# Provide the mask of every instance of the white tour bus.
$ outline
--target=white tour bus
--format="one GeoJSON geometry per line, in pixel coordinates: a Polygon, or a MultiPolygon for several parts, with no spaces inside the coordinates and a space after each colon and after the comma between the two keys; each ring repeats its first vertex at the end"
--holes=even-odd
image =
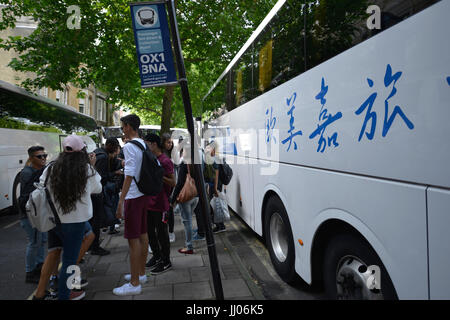
{"type": "Polygon", "coordinates": [[[239,52],[203,99],[205,108],[222,110],[222,115],[209,124],[208,136],[215,136],[235,174],[226,190],[230,207],[258,234],[264,237],[273,265],[283,280],[290,282],[299,276],[309,284],[322,286],[331,298],[382,299],[450,299],[450,231],[450,90],[450,46],[448,32],[449,1],[364,1],[360,0],[296,1],[280,0],[239,52]]]}
{"type": "Polygon", "coordinates": [[[92,118],[76,111],[70,107],[42,96],[32,94],[21,88],[0,80],[0,188],[1,192],[0,203],[0,210],[12,208],[16,209],[17,200],[20,194],[19,173],[26,164],[28,157],[27,151],[29,147],[37,145],[43,146],[48,154],[47,162],[54,160],[62,150],[62,141],[68,134],[75,133],[80,135],[86,144],[88,152],[93,152],[97,145],[93,139],[98,140],[97,127],[96,121],[92,118]]]}

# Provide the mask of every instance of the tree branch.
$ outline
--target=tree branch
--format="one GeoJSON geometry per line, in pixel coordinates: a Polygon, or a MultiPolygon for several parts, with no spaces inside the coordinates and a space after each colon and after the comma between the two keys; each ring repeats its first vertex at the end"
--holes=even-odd
{"type": "Polygon", "coordinates": [[[140,107],[139,109],[143,111],[148,111],[156,114],[161,117],[162,115],[162,113],[161,112],[156,110],[149,107],[140,107]]]}

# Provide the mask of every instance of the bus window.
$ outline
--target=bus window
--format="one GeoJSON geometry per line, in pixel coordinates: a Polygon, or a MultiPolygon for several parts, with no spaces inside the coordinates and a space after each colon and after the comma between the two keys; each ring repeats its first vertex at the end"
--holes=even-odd
{"type": "Polygon", "coordinates": [[[420,0],[416,1],[394,0],[389,1],[383,0],[374,0],[369,3],[365,0],[329,0],[319,2],[309,6],[306,21],[307,38],[306,36],[307,66],[310,69],[323,62],[383,31],[431,5],[440,0],[420,0]],[[376,5],[380,10],[380,27],[378,30],[375,25],[369,29],[368,24],[368,20],[372,22],[371,16],[375,14],[366,12],[370,5],[376,5]]]}
{"type": "MultiPolygon", "coordinates": [[[[272,78],[269,86],[265,88],[265,91],[272,89],[300,74],[305,71],[304,50],[304,14],[303,6],[300,2],[292,1],[287,1],[285,5],[280,10],[272,20],[269,25],[271,33],[270,40],[272,44],[272,78]]],[[[260,46],[265,44],[260,43],[260,46]]]]}
{"type": "Polygon", "coordinates": [[[234,78],[233,85],[234,105],[227,105],[229,111],[251,100],[257,96],[256,90],[255,77],[254,63],[253,46],[251,46],[241,57],[238,61],[233,69],[234,78]]]}

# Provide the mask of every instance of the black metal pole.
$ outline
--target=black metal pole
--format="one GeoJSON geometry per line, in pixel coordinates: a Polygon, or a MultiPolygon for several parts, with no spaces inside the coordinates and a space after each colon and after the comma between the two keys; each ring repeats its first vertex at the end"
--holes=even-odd
{"type": "MultiPolygon", "coordinates": [[[[182,54],[181,45],[177,23],[175,7],[173,0],[166,0],[168,7],[168,13],[170,22],[172,37],[177,65],[181,90],[188,130],[191,137],[191,160],[198,158],[193,156],[199,154],[197,140],[194,136],[194,126],[192,110],[186,76],[184,61],[182,54]]],[[[202,220],[204,221],[209,258],[215,293],[216,300],[224,300],[223,290],[215,245],[214,238],[211,228],[211,223],[210,208],[208,198],[206,192],[203,174],[201,167],[201,162],[196,164],[194,160],[194,177],[202,208],[202,220]]]]}

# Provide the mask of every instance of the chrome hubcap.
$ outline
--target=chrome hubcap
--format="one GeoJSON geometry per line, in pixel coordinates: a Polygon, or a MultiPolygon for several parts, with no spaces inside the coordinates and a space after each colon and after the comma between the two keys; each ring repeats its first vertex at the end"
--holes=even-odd
{"type": "Polygon", "coordinates": [[[288,243],[286,226],[285,226],[281,217],[278,213],[273,213],[271,217],[270,224],[270,231],[271,243],[274,253],[276,257],[279,262],[283,262],[286,260],[288,252],[288,243]]]}
{"type": "Polygon", "coordinates": [[[380,300],[384,298],[380,290],[374,289],[369,289],[368,282],[371,282],[373,277],[372,272],[367,267],[367,265],[357,258],[353,256],[345,256],[339,262],[336,273],[336,282],[338,299],[353,300],[380,300]]]}

